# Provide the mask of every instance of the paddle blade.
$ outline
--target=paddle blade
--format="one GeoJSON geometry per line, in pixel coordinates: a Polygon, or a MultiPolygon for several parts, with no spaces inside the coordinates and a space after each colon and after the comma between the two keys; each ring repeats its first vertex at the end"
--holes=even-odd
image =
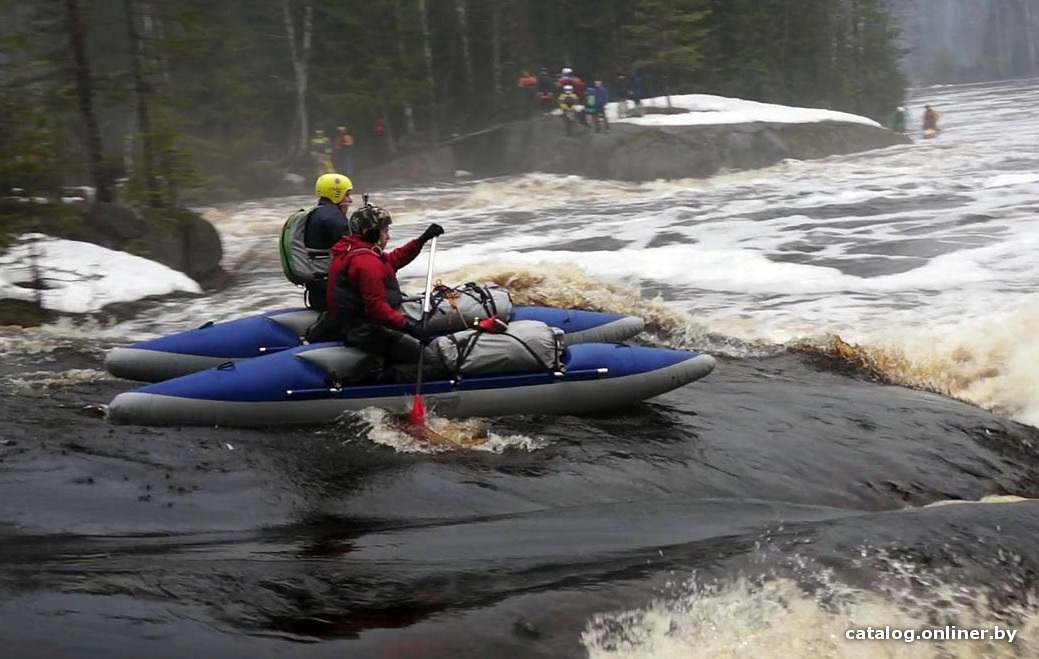
{"type": "Polygon", "coordinates": [[[425,426],[426,420],[426,413],[423,400],[420,394],[416,394],[414,398],[413,405],[408,420],[409,425],[414,426],[425,426]]]}

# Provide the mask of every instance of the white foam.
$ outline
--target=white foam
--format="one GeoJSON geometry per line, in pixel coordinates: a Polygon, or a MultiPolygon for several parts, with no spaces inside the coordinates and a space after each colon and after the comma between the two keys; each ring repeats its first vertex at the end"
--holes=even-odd
{"type": "Polygon", "coordinates": [[[545,439],[521,435],[502,435],[492,432],[487,422],[477,418],[451,420],[427,413],[426,421],[429,429],[449,439],[448,443],[436,443],[423,440],[404,430],[388,411],[376,408],[366,408],[358,414],[370,427],[367,438],[374,443],[390,447],[401,453],[441,453],[467,450],[500,454],[507,450],[533,451],[548,445],[545,439]]]}
{"type": "Polygon", "coordinates": [[[981,187],[990,188],[1005,187],[1039,182],[1039,173],[1019,173],[1017,174],[1003,174],[992,177],[984,181],[981,187]]]}
{"type": "Polygon", "coordinates": [[[108,380],[113,378],[105,372],[94,369],[71,369],[59,372],[43,371],[21,373],[16,377],[7,377],[0,380],[10,392],[18,394],[33,394],[53,389],[108,380]]]}
{"type": "MultiPolygon", "coordinates": [[[[920,567],[889,550],[861,547],[850,557],[852,564],[872,576],[869,588],[844,584],[831,569],[822,568],[809,558],[763,550],[754,557],[784,576],[740,577],[729,583],[704,584],[694,575],[642,609],[598,613],[590,619],[580,638],[591,658],[682,659],[730,657],[820,658],[937,657],[969,658],[1034,656],[1039,649],[1039,612],[1028,577],[1012,572],[990,587],[961,585],[956,570],[942,565],[932,568],[920,567]],[[924,629],[945,629],[946,625],[963,629],[995,628],[1016,630],[1014,641],[923,640],[919,635],[924,629]],[[914,631],[914,643],[903,640],[849,640],[846,632],[867,627],[914,631]],[[812,585],[802,588],[790,573],[812,585]],[[1004,601],[1007,591],[1017,594],[1011,602],[1004,601]]],[[[1000,559],[1016,564],[1021,558],[1000,551],[1000,559]]]]}
{"type": "Polygon", "coordinates": [[[993,309],[989,315],[929,326],[896,325],[887,329],[874,329],[856,336],[857,341],[874,354],[884,353],[892,367],[892,376],[905,383],[930,388],[1009,416],[1028,424],[1039,426],[1039,343],[1034,339],[1039,325],[1039,303],[1033,299],[1007,310],[993,309]]]}
{"type": "MultiPolygon", "coordinates": [[[[712,249],[699,245],[672,245],[660,248],[578,252],[554,250],[535,250],[526,252],[500,251],[498,258],[501,265],[576,264],[593,277],[629,279],[666,282],[672,286],[684,286],[727,293],[804,295],[808,294],[857,292],[882,293],[898,291],[937,290],[960,287],[966,284],[989,281],[996,276],[983,266],[958,256],[939,257],[919,268],[902,273],[870,278],[848,275],[832,267],[774,261],[759,252],[734,249],[712,249]]],[[[460,268],[481,261],[480,255],[461,250],[438,253],[441,264],[448,268],[460,268]]],[[[488,246],[493,250],[498,242],[492,241],[488,246]]]]}

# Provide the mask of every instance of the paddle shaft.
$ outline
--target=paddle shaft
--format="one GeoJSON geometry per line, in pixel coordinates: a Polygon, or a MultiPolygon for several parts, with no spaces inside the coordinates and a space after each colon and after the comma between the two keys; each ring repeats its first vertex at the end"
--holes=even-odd
{"type": "MultiPolygon", "coordinates": [[[[432,281],[434,264],[437,242],[437,237],[432,237],[427,268],[426,281],[422,309],[422,326],[425,331],[431,309],[431,301],[432,281]]],[[[420,351],[418,361],[418,370],[416,384],[416,397],[420,396],[423,377],[423,367],[425,348],[426,346],[420,344],[420,351]]]]}

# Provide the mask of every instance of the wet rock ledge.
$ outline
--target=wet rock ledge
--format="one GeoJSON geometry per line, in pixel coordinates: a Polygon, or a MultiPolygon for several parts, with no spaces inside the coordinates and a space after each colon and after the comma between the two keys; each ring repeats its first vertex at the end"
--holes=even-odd
{"type": "Polygon", "coordinates": [[[435,149],[398,158],[370,173],[371,180],[402,182],[452,178],[459,169],[481,176],[516,174],[537,171],[579,175],[591,178],[633,181],[711,176],[723,170],[745,170],[768,166],[785,159],[811,159],[870,150],[911,142],[906,136],[870,125],[831,121],[812,123],[766,123],[678,126],[644,126],[620,123],[611,125],[610,132],[596,133],[576,125],[573,137],[566,137],[561,117],[537,117],[524,121],[504,124],[441,144],[435,149]]]}

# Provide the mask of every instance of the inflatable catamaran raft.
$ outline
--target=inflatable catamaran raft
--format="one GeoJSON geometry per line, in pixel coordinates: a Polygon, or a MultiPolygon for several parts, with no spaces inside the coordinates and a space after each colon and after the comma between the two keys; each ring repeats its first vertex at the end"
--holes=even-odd
{"type": "MultiPolygon", "coordinates": [[[[108,407],[112,421],[150,425],[198,425],[259,426],[329,422],[345,411],[374,407],[405,413],[416,391],[411,377],[390,383],[377,373],[378,360],[365,352],[334,342],[304,343],[300,336],[313,312],[291,310],[218,324],[112,351],[106,363],[110,371],[153,380],[170,373],[188,373],[118,395],[108,407]]],[[[434,370],[423,385],[425,404],[441,416],[492,416],[522,413],[579,414],[613,410],[672,390],[708,375],[716,363],[711,356],[694,352],[618,344],[644,328],[641,319],[616,314],[537,307],[497,308],[496,314],[511,319],[504,334],[465,330],[436,338],[427,349],[426,364],[434,370]]],[[[439,319],[439,329],[449,331],[461,321],[439,319]]]]}
{"type": "MultiPolygon", "coordinates": [[[[221,323],[208,322],[196,329],[111,350],[106,356],[105,367],[111,374],[121,378],[145,382],[156,382],[225,364],[279,352],[304,345],[306,332],[318,320],[318,313],[308,309],[286,309],[221,323]]],[[[594,342],[619,343],[634,337],[644,329],[644,320],[621,314],[537,306],[513,306],[507,290],[497,286],[467,285],[453,289],[437,288],[428,327],[432,333],[444,334],[467,329],[476,321],[495,315],[509,321],[538,320],[563,331],[565,344],[594,342]]],[[[416,320],[421,317],[421,300],[407,297],[402,310],[405,315],[416,320]]]]}

